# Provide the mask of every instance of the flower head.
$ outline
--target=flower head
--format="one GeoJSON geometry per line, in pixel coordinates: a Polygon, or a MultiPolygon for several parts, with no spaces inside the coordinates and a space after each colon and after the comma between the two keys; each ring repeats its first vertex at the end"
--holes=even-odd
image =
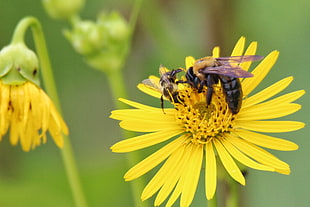
{"type": "Polygon", "coordinates": [[[63,138],[61,133],[68,134],[68,128],[51,100],[39,86],[39,62],[35,53],[31,50],[22,42],[15,42],[3,48],[0,50],[0,141],[5,134],[10,130],[10,141],[13,146],[20,142],[23,150],[28,151],[41,144],[46,142],[46,132],[49,131],[55,142],[58,147],[63,147],[63,138]]]}
{"type": "Polygon", "coordinates": [[[23,150],[28,151],[41,144],[46,142],[46,134],[48,130],[59,148],[63,146],[63,138],[61,133],[68,134],[68,128],[60,115],[57,111],[53,103],[43,90],[31,82],[26,82],[19,85],[11,85],[5,84],[0,80],[0,141],[9,129],[10,131],[10,141],[12,145],[16,145],[19,141],[23,150]]]}
{"type": "MultiPolygon", "coordinates": [[[[113,111],[111,117],[121,121],[120,126],[127,130],[149,133],[118,142],[110,148],[115,152],[128,152],[152,146],[169,140],[166,145],[130,169],[124,176],[126,181],[132,180],[146,173],[164,161],[164,163],[142,192],[141,200],[145,200],[158,192],[154,205],[160,205],[170,196],[165,206],[171,206],[180,196],[180,206],[186,207],[190,205],[193,199],[199,179],[200,171],[204,170],[206,194],[207,199],[212,199],[216,190],[217,178],[217,162],[220,161],[230,176],[240,184],[245,185],[245,179],[236,161],[248,167],[265,171],[272,171],[284,174],[290,174],[290,166],[262,148],[286,151],[295,150],[299,147],[293,142],[263,134],[264,132],[273,133],[294,131],[304,127],[304,122],[271,120],[291,114],[299,110],[301,106],[293,102],[304,94],[304,89],[273,98],[277,94],[286,88],[294,78],[290,77],[281,80],[254,95],[250,94],[264,78],[277,60],[279,52],[274,50],[261,61],[251,73],[255,76],[251,78],[240,79],[243,92],[242,105],[239,112],[235,114],[230,111],[220,82],[213,85],[212,102],[208,105],[206,101],[206,94],[208,89],[205,85],[201,92],[184,81],[178,84],[178,95],[181,99],[178,103],[171,101],[175,108],[165,108],[163,113],[162,109],[149,106],[123,99],[121,101],[135,108],[118,110],[113,111]]],[[[234,49],[231,56],[255,55],[257,43],[253,41],[244,53],[245,38],[241,36],[234,49]]],[[[163,95],[155,90],[151,90],[143,84],[139,84],[138,88],[148,94],[159,98],[163,95]]],[[[195,59],[191,57],[186,57],[186,68],[193,66],[195,59]]],[[[252,62],[245,62],[240,64],[243,70],[248,70],[252,62]]],[[[215,46],[212,57],[219,58],[219,48],[215,46]]],[[[160,82],[158,77],[150,76],[149,78],[155,82],[160,82]]]]}

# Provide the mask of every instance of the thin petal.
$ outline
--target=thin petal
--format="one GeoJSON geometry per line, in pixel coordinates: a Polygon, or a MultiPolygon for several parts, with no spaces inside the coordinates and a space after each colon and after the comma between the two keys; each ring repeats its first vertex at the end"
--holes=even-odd
{"type": "Polygon", "coordinates": [[[180,205],[181,206],[185,207],[190,206],[194,197],[196,190],[200,174],[201,167],[202,163],[203,153],[203,146],[201,145],[193,145],[193,146],[190,158],[187,169],[186,175],[181,178],[184,179],[184,180],[180,205]]]}
{"type": "Polygon", "coordinates": [[[305,94],[305,91],[303,90],[300,90],[296,91],[289,93],[286,94],[273,99],[267,102],[261,104],[277,105],[286,104],[286,103],[290,103],[296,100],[305,94]]]}
{"type": "Polygon", "coordinates": [[[260,63],[251,73],[255,76],[253,77],[244,79],[242,82],[242,87],[244,96],[248,96],[248,94],[254,90],[260,83],[263,80],[270,70],[275,63],[279,55],[279,52],[277,51],[273,51],[266,57],[260,63]]]}
{"type": "Polygon", "coordinates": [[[180,130],[169,130],[167,131],[162,131],[151,133],[146,134],[134,137],[129,139],[123,140],[115,144],[110,148],[114,152],[128,152],[144,148],[160,143],[169,139],[181,133],[180,130]]]}
{"type": "MultiPolygon", "coordinates": [[[[181,167],[179,166],[184,164],[183,160],[184,158],[184,150],[185,146],[181,144],[180,145],[176,147],[167,160],[155,175],[150,181],[144,189],[141,195],[141,199],[144,200],[148,199],[150,197],[156,193],[161,187],[171,180],[173,174],[175,174],[179,177],[181,175],[178,175],[180,172],[176,170],[181,167]]],[[[166,192],[164,196],[167,197],[172,190],[176,182],[175,182],[170,190],[171,191],[166,192]]],[[[137,169],[138,174],[139,173],[139,169],[137,169]]],[[[159,195],[158,195],[156,199],[157,200],[159,195]]],[[[163,198],[162,202],[165,198],[163,198]]]]}
{"type": "Polygon", "coordinates": [[[241,56],[243,54],[245,43],[245,37],[241,36],[243,37],[240,37],[240,38],[236,44],[231,54],[231,56],[241,56]]]}
{"type": "Polygon", "coordinates": [[[162,178],[158,179],[161,180],[165,181],[162,186],[156,197],[154,204],[156,206],[160,206],[173,190],[179,179],[184,168],[187,167],[188,160],[190,156],[190,153],[184,153],[185,145],[182,145],[179,149],[174,152],[169,158],[170,161],[170,158],[172,163],[168,165],[168,159],[167,162],[163,165],[167,165],[168,170],[165,174],[164,173],[162,178]],[[176,156],[172,158],[173,155],[176,156]]]}
{"type": "Polygon", "coordinates": [[[228,141],[225,139],[221,139],[221,142],[229,153],[237,160],[244,165],[254,169],[268,171],[275,171],[275,169],[271,167],[263,165],[259,163],[258,163],[251,159],[247,156],[241,152],[233,145],[228,141]]]}
{"type": "Polygon", "coordinates": [[[166,145],[137,164],[129,170],[127,172],[124,176],[125,180],[128,181],[135,179],[141,176],[152,169],[168,157],[177,149],[183,144],[185,140],[185,139],[184,135],[166,145]]]}
{"type": "Polygon", "coordinates": [[[230,176],[238,182],[243,185],[245,185],[245,179],[241,172],[239,168],[236,164],[235,162],[223,146],[217,139],[214,139],[213,142],[215,146],[220,158],[223,165],[230,176]]]}
{"type": "Polygon", "coordinates": [[[153,89],[149,87],[148,87],[144,84],[141,83],[137,85],[137,88],[146,94],[147,94],[156,98],[160,99],[162,95],[162,94],[159,90],[153,89]]]}
{"type": "Polygon", "coordinates": [[[133,109],[121,109],[119,110],[115,110],[111,112],[111,114],[110,118],[112,118],[118,120],[128,120],[143,119],[154,120],[152,121],[164,120],[170,122],[174,122],[175,124],[175,109],[165,109],[165,114],[163,111],[155,110],[133,109]]]}
{"type": "Polygon", "coordinates": [[[174,122],[167,122],[161,121],[163,122],[157,122],[150,120],[144,120],[139,119],[135,120],[125,120],[120,122],[120,126],[124,129],[132,131],[143,132],[152,132],[161,131],[174,130],[178,130],[180,134],[181,133],[185,130],[182,129],[182,126],[174,122]]]}
{"type": "Polygon", "coordinates": [[[229,135],[227,139],[227,140],[231,143],[242,152],[251,157],[255,160],[265,165],[266,165],[276,169],[274,170],[283,174],[288,174],[290,173],[290,169],[288,164],[280,160],[265,150],[254,145],[244,140],[237,138],[233,136],[229,135]]]}
{"type": "Polygon", "coordinates": [[[182,159],[185,163],[185,165],[182,165],[182,169],[179,171],[181,171],[180,178],[175,188],[168,201],[167,202],[166,207],[170,207],[174,204],[177,199],[181,194],[183,189],[183,184],[186,178],[186,177],[183,176],[187,173],[185,173],[188,168],[188,167],[187,163],[188,165],[191,155],[192,150],[191,152],[192,145],[187,145],[184,150],[184,158],[182,159]]]}
{"type": "Polygon", "coordinates": [[[212,142],[208,142],[205,149],[206,155],[205,164],[206,168],[205,173],[205,182],[206,196],[208,200],[212,199],[214,196],[216,190],[217,180],[217,169],[215,155],[214,150],[212,144],[212,142]]]}
{"type": "Polygon", "coordinates": [[[273,96],[277,94],[283,90],[293,81],[293,77],[291,76],[286,78],[285,78],[275,83],[261,91],[250,97],[245,99],[242,104],[242,107],[245,108],[253,105],[264,101],[273,96]]]}
{"type": "Polygon", "coordinates": [[[301,109],[301,105],[292,103],[283,105],[275,105],[271,103],[266,103],[255,105],[254,106],[243,109],[238,113],[238,120],[257,120],[272,119],[281,117],[294,113],[299,110],[301,109]]]}
{"type": "Polygon", "coordinates": [[[233,132],[240,137],[256,145],[258,145],[267,148],[276,150],[289,151],[296,150],[298,149],[298,145],[290,141],[278,138],[265,135],[258,133],[253,132],[245,130],[237,130],[233,132]]]}
{"type": "Polygon", "coordinates": [[[121,98],[118,99],[118,100],[126,104],[135,108],[149,110],[162,110],[162,109],[149,106],[142,104],[136,102],[121,98]]]}
{"type": "Polygon", "coordinates": [[[220,48],[217,46],[213,48],[212,53],[212,57],[214,58],[218,58],[220,55],[220,48]]]}
{"type": "Polygon", "coordinates": [[[185,61],[186,69],[187,69],[192,66],[193,66],[195,62],[195,58],[191,56],[187,56],[185,59],[185,61]]]}
{"type": "MultiPolygon", "coordinates": [[[[251,43],[248,47],[244,55],[255,55],[257,47],[257,42],[251,42],[251,43]]],[[[240,67],[244,70],[248,71],[248,70],[250,67],[252,63],[251,61],[247,62],[244,62],[240,64],[240,67]]]]}
{"type": "Polygon", "coordinates": [[[235,127],[236,129],[241,128],[245,129],[250,130],[261,132],[270,132],[274,133],[281,132],[288,132],[298,130],[304,127],[305,124],[301,122],[293,121],[247,121],[237,120],[235,124],[235,127]]]}

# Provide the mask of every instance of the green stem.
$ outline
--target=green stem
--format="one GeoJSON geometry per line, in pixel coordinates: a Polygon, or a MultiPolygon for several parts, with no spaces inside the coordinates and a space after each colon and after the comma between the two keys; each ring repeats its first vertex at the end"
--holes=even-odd
{"type": "MultiPolygon", "coordinates": [[[[13,36],[12,43],[24,42],[24,36],[26,31],[28,27],[31,27],[32,32],[34,39],[35,45],[39,59],[42,70],[42,75],[44,82],[45,88],[47,92],[53,101],[57,108],[60,114],[61,113],[61,109],[56,87],[49,57],[43,32],[41,26],[39,22],[36,18],[32,17],[25,17],[20,21],[15,30],[13,36]]],[[[72,191],[74,200],[77,207],[87,207],[86,201],[81,185],[77,168],[72,149],[70,141],[68,136],[64,136],[64,146],[61,152],[65,167],[70,186],[72,191]]]]}
{"type": "Polygon", "coordinates": [[[134,31],[140,10],[143,0],[135,0],[135,2],[131,15],[129,22],[130,32],[131,36],[130,34],[131,38],[134,31]]]}
{"type": "Polygon", "coordinates": [[[228,182],[229,188],[229,192],[226,202],[226,207],[240,207],[239,198],[239,196],[238,183],[232,179],[231,178],[228,182]]]}
{"type": "MultiPolygon", "coordinates": [[[[122,74],[119,69],[115,69],[117,70],[110,71],[107,75],[110,87],[112,91],[113,96],[113,100],[115,100],[115,104],[116,108],[127,108],[128,106],[117,100],[119,97],[126,98],[127,96],[124,83],[125,83],[122,74]]],[[[147,201],[143,202],[142,202],[140,198],[141,192],[145,185],[144,179],[142,178],[141,178],[132,182],[131,183],[131,187],[135,206],[140,207],[145,207],[150,206],[147,201]]],[[[132,152],[127,154],[127,162],[129,166],[133,166],[134,165],[140,161],[140,157],[138,152],[132,152]]],[[[135,133],[130,131],[122,130],[122,135],[125,139],[128,138],[132,137],[136,134],[135,133]]]]}

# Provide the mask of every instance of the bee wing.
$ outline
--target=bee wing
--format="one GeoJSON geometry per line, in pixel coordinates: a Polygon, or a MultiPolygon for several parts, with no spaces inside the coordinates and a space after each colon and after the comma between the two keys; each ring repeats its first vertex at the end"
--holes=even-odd
{"type": "Polygon", "coordinates": [[[253,74],[249,72],[244,70],[240,67],[239,66],[225,65],[220,65],[222,66],[212,67],[208,67],[200,70],[201,73],[207,74],[211,74],[224,75],[236,78],[242,78],[253,77],[253,74]]]}
{"type": "Polygon", "coordinates": [[[159,82],[158,82],[153,79],[146,79],[142,81],[142,82],[145,86],[149,88],[160,92],[159,82]]]}
{"type": "Polygon", "coordinates": [[[236,63],[248,62],[252,61],[250,62],[258,61],[264,58],[263,56],[255,55],[247,55],[243,56],[238,56],[222,57],[216,58],[216,60],[223,64],[236,63]]]}

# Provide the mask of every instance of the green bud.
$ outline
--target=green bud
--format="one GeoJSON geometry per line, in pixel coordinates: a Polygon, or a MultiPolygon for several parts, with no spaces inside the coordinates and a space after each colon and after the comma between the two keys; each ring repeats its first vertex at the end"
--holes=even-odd
{"type": "Polygon", "coordinates": [[[49,15],[50,16],[55,19],[69,19],[77,14],[81,9],[84,5],[84,0],[43,0],[43,4],[45,8],[45,9],[49,15]]]}
{"type": "Polygon", "coordinates": [[[39,85],[38,67],[39,66],[38,61],[36,54],[22,43],[15,43],[17,44],[12,44],[5,47],[0,51],[0,77],[2,81],[6,84],[14,85],[18,85],[23,83],[27,81],[31,81],[37,85],[39,85]]]}
{"type": "Polygon", "coordinates": [[[109,38],[109,40],[115,43],[124,41],[128,41],[129,33],[129,26],[125,19],[117,12],[115,11],[109,14],[103,13],[98,17],[98,25],[100,25],[101,29],[105,31],[107,34],[109,38]]]}
{"type": "Polygon", "coordinates": [[[74,26],[72,30],[66,30],[64,34],[71,43],[77,52],[84,56],[86,62],[93,67],[102,71],[119,69],[126,58],[129,46],[129,39],[130,31],[129,26],[125,19],[117,12],[113,12],[109,14],[103,13],[98,17],[97,22],[76,20],[73,25],[74,26]]]}
{"type": "Polygon", "coordinates": [[[66,37],[71,43],[77,52],[85,56],[92,55],[97,53],[103,48],[105,43],[107,42],[106,38],[107,38],[106,34],[101,32],[100,29],[96,23],[89,21],[80,21],[75,24],[73,29],[72,31],[66,30],[65,29],[64,33],[66,37]]]}

